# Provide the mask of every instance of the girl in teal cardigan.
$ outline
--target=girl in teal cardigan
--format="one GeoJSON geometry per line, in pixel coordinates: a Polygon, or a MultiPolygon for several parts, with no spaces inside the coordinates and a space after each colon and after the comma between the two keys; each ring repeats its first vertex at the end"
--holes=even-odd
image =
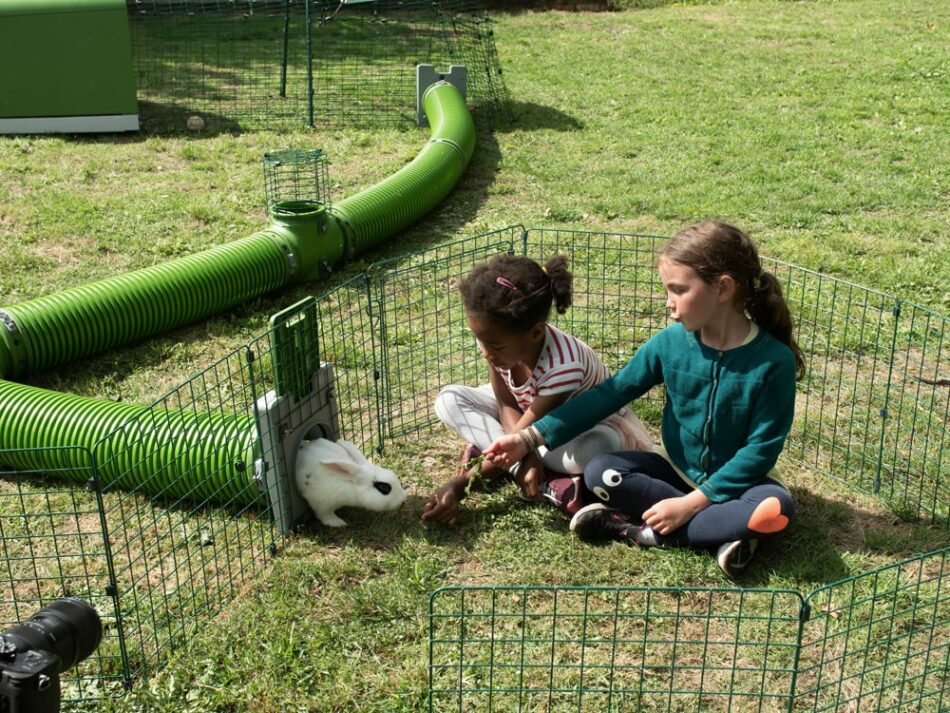
{"type": "Polygon", "coordinates": [[[792,320],[776,277],[763,271],[756,247],[742,231],[725,223],[706,221],[683,230],[661,250],[658,265],[673,323],[647,341],[619,372],[595,388],[577,396],[522,431],[497,439],[484,454],[499,465],[519,460],[527,452],[543,445],[553,449],[661,383],[666,393],[662,424],[662,446],[652,451],[630,451],[600,455],[587,464],[583,480],[593,502],[574,515],[570,529],[587,541],[617,541],[644,546],[686,546],[716,549],[719,566],[731,577],[745,569],[759,537],[784,531],[794,513],[794,503],[786,488],[774,477],[774,467],[793,421],[796,379],[804,374],[804,359],[792,335],[792,320]]]}

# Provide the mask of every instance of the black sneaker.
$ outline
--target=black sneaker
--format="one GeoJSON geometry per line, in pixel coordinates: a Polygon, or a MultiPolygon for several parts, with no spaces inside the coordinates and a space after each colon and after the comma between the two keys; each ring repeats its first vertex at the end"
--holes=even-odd
{"type": "Polygon", "coordinates": [[[721,570],[730,578],[735,578],[745,570],[750,562],[757,546],[757,538],[747,540],[737,540],[725,543],[719,546],[716,556],[717,563],[721,570]]]}
{"type": "Polygon", "coordinates": [[[640,527],[631,516],[600,503],[593,503],[582,508],[573,515],[570,524],[570,530],[584,541],[597,543],[617,541],[631,546],[638,544],[636,535],[640,527]]]}

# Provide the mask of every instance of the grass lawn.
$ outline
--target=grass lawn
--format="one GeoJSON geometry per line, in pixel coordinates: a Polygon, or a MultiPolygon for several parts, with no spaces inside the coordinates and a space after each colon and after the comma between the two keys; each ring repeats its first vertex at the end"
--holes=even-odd
{"type": "MultiPolygon", "coordinates": [[[[381,259],[512,224],[667,235],[706,216],[729,220],[748,230],[767,255],[884,291],[946,315],[950,310],[950,6],[933,0],[811,2],[751,1],[600,13],[543,12],[496,15],[495,37],[517,118],[509,125],[480,132],[475,157],[455,192],[419,225],[334,275],[330,285],[381,259]]],[[[428,592],[449,584],[728,586],[708,554],[588,547],[566,534],[566,521],[553,509],[520,503],[510,488],[474,495],[459,529],[426,529],[417,518],[424,495],[455,470],[460,444],[439,431],[388,450],[386,460],[411,491],[406,507],[389,517],[349,513],[350,528],[333,532],[315,525],[287,541],[269,573],[172,657],[170,665],[107,710],[125,711],[414,711],[426,709],[428,592]]],[[[0,273],[0,306],[192,253],[265,228],[261,159],[264,151],[317,146],[330,154],[333,198],[348,197],[390,175],[415,156],[427,138],[427,130],[317,131],[162,136],[0,137],[0,247],[8,268],[0,273]]],[[[787,474],[801,513],[787,534],[764,546],[744,585],[807,590],[948,543],[948,534],[898,519],[876,503],[794,468],[787,474]]],[[[223,316],[27,380],[53,390],[147,404],[222,355],[266,330],[267,317],[325,283],[265,297],[223,316]]]]}

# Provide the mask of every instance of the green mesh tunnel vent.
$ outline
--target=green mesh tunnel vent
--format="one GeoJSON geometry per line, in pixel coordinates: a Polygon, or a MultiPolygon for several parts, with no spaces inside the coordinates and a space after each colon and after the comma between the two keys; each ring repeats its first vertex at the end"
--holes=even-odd
{"type": "MultiPolygon", "coordinates": [[[[289,149],[266,153],[263,160],[265,187],[265,201],[268,212],[284,204],[294,205],[301,202],[328,209],[331,204],[329,189],[329,158],[322,150],[289,149]]],[[[430,81],[426,88],[435,83],[430,81]]]]}
{"type": "MultiPolygon", "coordinates": [[[[170,650],[267,572],[267,561],[282,539],[275,513],[254,483],[254,458],[276,463],[302,434],[336,418],[340,436],[373,453],[432,434],[434,396],[445,383],[479,383],[484,374],[454,288],[475,263],[499,252],[526,252],[537,259],[560,251],[570,255],[575,274],[575,305],[556,321],[591,344],[615,370],[645,339],[668,323],[663,292],[654,270],[659,237],[513,228],[376,264],[281,319],[294,326],[309,309],[314,321],[286,341],[273,330],[237,350],[121,424],[107,440],[88,449],[60,447],[37,469],[22,451],[0,478],[0,543],[7,577],[0,579],[0,624],[7,624],[66,593],[91,599],[107,623],[103,645],[66,684],[71,701],[110,696],[159,668],[170,650]],[[264,447],[260,434],[220,455],[187,456],[174,452],[168,439],[195,412],[218,424],[252,424],[271,392],[291,395],[303,425],[264,447]],[[163,495],[120,486],[123,462],[159,464],[159,475],[180,484],[163,495]],[[329,402],[307,401],[308,377],[328,364],[333,370],[332,410],[304,424],[329,402]],[[212,471],[208,491],[190,491],[187,478],[201,464],[212,471]],[[248,488],[227,497],[234,472],[241,472],[248,488]],[[304,359],[280,367],[281,343],[304,359]],[[156,437],[139,441],[146,423],[156,437]]],[[[947,486],[950,390],[940,384],[950,369],[950,320],[915,304],[770,259],[767,267],[781,278],[810,368],[799,388],[798,413],[782,462],[878,498],[897,514],[929,524],[940,548],[806,592],[788,589],[656,588],[451,587],[432,594],[429,604],[431,710],[763,710],[941,710],[946,704],[950,622],[950,490],[947,486]]],[[[661,401],[653,397],[640,412],[648,420],[658,418],[661,401]]]]}
{"type": "Polygon", "coordinates": [[[202,117],[201,126],[211,130],[308,127],[409,127],[416,121],[414,74],[416,64],[463,65],[469,67],[468,94],[472,110],[485,127],[506,117],[510,103],[494,41],[492,23],[481,0],[237,0],[229,3],[216,0],[126,0],[142,128],[148,131],[186,131],[190,116],[202,117]]]}

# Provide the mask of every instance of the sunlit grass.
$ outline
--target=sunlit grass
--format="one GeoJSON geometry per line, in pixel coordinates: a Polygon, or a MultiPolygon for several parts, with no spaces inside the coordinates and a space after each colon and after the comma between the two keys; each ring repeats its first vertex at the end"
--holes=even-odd
{"type": "MultiPolygon", "coordinates": [[[[265,329],[268,315],[363,270],[368,262],[514,223],[665,235],[706,216],[722,217],[750,230],[768,255],[948,312],[950,275],[950,134],[946,129],[950,9],[925,0],[795,3],[766,0],[614,13],[528,13],[497,16],[495,37],[517,117],[512,125],[480,129],[475,157],[457,189],[426,220],[318,284],[298,286],[193,326],[29,379],[54,390],[146,404],[265,329]]],[[[460,444],[437,431],[395,443],[384,458],[410,488],[409,503],[394,516],[348,513],[349,528],[337,533],[311,526],[287,542],[269,570],[216,619],[200,626],[183,648],[169,653],[170,666],[112,707],[125,711],[424,710],[426,706],[428,593],[446,585],[729,586],[708,554],[590,547],[567,535],[565,519],[552,509],[519,503],[510,487],[473,496],[458,530],[428,529],[417,519],[424,495],[456,470],[460,444]]],[[[0,306],[185,255],[265,228],[261,159],[265,151],[320,147],[330,155],[333,198],[350,196],[399,170],[428,140],[425,129],[306,131],[148,136],[0,137],[0,244],[9,269],[0,271],[0,306]]],[[[762,548],[745,584],[807,591],[946,543],[945,533],[900,520],[874,500],[804,469],[790,469],[787,477],[799,504],[799,518],[787,534],[762,548]]],[[[357,348],[338,357],[361,367],[366,357],[357,348]]]]}

